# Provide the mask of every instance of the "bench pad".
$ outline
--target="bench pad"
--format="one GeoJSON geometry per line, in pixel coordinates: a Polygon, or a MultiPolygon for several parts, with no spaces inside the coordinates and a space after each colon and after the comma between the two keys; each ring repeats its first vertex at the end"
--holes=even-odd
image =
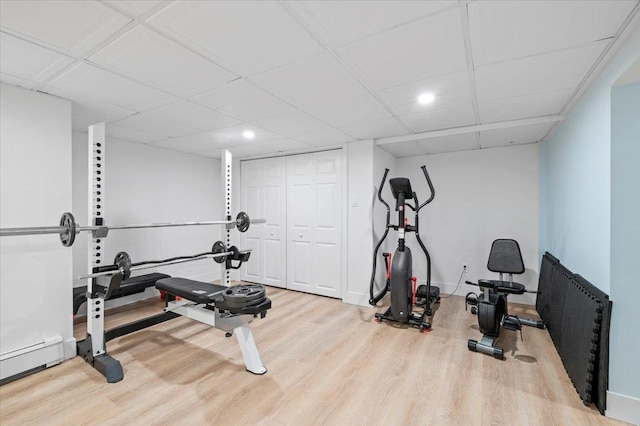
{"type": "Polygon", "coordinates": [[[202,304],[209,304],[214,302],[214,296],[226,290],[227,287],[209,283],[181,278],[172,277],[159,280],[156,283],[156,288],[172,295],[181,297],[190,301],[202,304]]]}

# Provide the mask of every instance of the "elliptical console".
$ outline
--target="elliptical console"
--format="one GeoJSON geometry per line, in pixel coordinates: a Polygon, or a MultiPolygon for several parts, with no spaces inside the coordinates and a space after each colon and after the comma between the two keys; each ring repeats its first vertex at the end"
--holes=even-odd
{"type": "Polygon", "coordinates": [[[373,259],[373,267],[370,284],[370,298],[369,303],[374,307],[389,291],[391,295],[391,306],[384,314],[376,313],[375,318],[381,322],[385,320],[408,324],[419,327],[421,331],[431,329],[431,323],[426,319],[432,316],[432,304],[440,301],[439,288],[431,285],[431,261],[429,253],[419,235],[419,211],[434,199],[435,191],[425,165],[421,167],[428,184],[431,194],[428,200],[420,204],[408,178],[393,178],[389,180],[392,193],[396,201],[395,209],[398,213],[398,225],[390,224],[390,207],[382,197],[382,189],[385,183],[389,169],[385,169],[382,181],[378,190],[378,199],[387,209],[385,232],[375,247],[373,259]],[[383,253],[386,267],[386,282],[384,288],[375,294],[375,281],[378,251],[388,234],[390,228],[398,232],[398,246],[393,256],[389,253],[383,253]],[[405,245],[405,237],[407,232],[414,232],[417,240],[426,257],[427,267],[426,285],[421,285],[416,288],[416,279],[412,273],[412,256],[410,248],[405,245]],[[415,212],[414,226],[410,225],[405,215],[406,206],[415,212]],[[422,314],[414,314],[413,309],[414,305],[419,305],[418,301],[423,301],[424,307],[422,314]],[[415,201],[413,205],[406,201],[411,200],[415,201]]]}

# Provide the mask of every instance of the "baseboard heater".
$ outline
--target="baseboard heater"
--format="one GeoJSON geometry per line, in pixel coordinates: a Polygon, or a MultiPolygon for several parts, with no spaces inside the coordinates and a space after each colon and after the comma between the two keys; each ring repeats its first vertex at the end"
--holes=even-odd
{"type": "Polygon", "coordinates": [[[547,252],[543,257],[540,271],[536,309],[544,322],[566,370],[584,405],[594,404],[603,416],[606,408],[606,394],[608,386],[609,340],[610,321],[612,305],[608,295],[578,274],[574,274],[561,264],[559,260],[547,252]]]}
{"type": "Polygon", "coordinates": [[[51,337],[27,346],[0,354],[0,384],[4,384],[31,373],[51,366],[59,363],[64,360],[64,344],[62,336],[57,335],[51,337]]]}

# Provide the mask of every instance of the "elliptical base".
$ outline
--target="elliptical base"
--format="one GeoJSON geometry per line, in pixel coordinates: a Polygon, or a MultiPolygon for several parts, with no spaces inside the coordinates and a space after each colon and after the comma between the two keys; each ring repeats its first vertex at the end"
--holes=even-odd
{"type": "Polygon", "coordinates": [[[398,323],[403,324],[407,324],[411,326],[419,328],[421,332],[422,331],[431,329],[431,324],[429,321],[425,321],[426,315],[419,315],[412,313],[409,316],[406,320],[400,320],[394,317],[391,312],[391,307],[384,313],[376,313],[375,317],[378,322],[382,322],[384,320],[398,323]]]}

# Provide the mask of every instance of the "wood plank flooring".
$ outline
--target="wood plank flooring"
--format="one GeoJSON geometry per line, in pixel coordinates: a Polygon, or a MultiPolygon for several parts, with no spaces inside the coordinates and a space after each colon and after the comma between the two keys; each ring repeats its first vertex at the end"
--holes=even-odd
{"type": "MultiPolygon", "coordinates": [[[[456,296],[443,300],[436,312],[431,333],[373,321],[374,313],[385,310],[351,306],[334,299],[271,288],[267,291],[274,304],[265,319],[253,321],[252,328],[267,373],[261,377],[246,372],[236,338],[226,339],[221,331],[182,317],[110,342],[107,351],[122,363],[126,375],[122,382],[108,385],[102,376],[77,357],[59,365],[0,387],[0,425],[34,424],[61,425],[77,424],[292,425],[412,425],[593,425],[620,424],[581,404],[546,331],[525,327],[523,343],[515,332],[505,331],[500,339],[508,360],[500,361],[467,350],[467,338],[480,338],[476,317],[465,311],[463,297],[456,296]]],[[[157,298],[124,307],[108,315],[107,328],[161,311],[163,305],[157,298]]],[[[527,317],[538,317],[532,307],[512,305],[511,312],[527,317]]],[[[76,338],[84,338],[84,323],[75,325],[76,338]]]]}

